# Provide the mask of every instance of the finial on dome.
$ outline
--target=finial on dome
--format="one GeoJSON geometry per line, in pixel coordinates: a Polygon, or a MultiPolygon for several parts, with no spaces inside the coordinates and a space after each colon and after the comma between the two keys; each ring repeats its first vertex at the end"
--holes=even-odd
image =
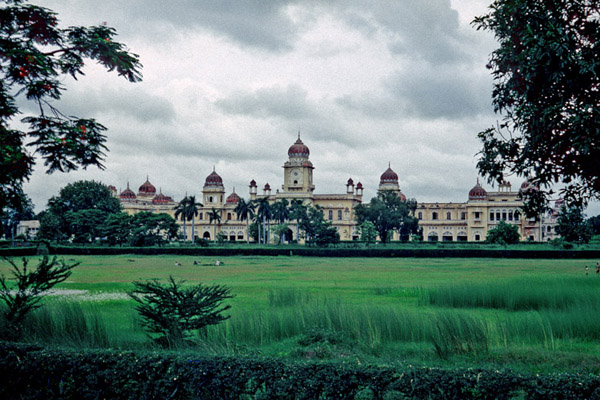
{"type": "Polygon", "coordinates": [[[235,187],[233,187],[233,193],[235,193],[235,187]]]}
{"type": "Polygon", "coordinates": [[[388,164],[388,168],[391,168],[391,161],[389,161],[388,164]]]}
{"type": "Polygon", "coordinates": [[[129,181],[127,181],[127,189],[129,189],[129,181]]]}
{"type": "Polygon", "coordinates": [[[215,165],[213,165],[213,172],[216,172],[215,165]]]}

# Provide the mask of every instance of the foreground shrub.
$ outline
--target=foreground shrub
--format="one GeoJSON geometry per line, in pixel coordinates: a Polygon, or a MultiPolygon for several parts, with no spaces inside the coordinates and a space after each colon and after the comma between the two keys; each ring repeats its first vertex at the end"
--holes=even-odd
{"type": "Polygon", "coordinates": [[[0,376],[4,377],[0,389],[0,398],[7,399],[104,399],[220,399],[224,398],[313,399],[343,398],[381,399],[404,398],[451,399],[512,398],[543,399],[591,399],[600,397],[600,377],[596,375],[562,373],[558,374],[524,374],[506,370],[452,368],[448,369],[417,367],[408,365],[396,367],[359,365],[351,363],[284,362],[272,359],[237,357],[203,357],[165,353],[150,353],[122,351],[78,351],[56,350],[0,342],[0,376]]]}
{"type": "Polygon", "coordinates": [[[164,285],[155,280],[143,282],[133,282],[135,289],[127,294],[139,304],[136,308],[142,318],[142,324],[150,333],[159,335],[153,338],[158,344],[164,347],[176,347],[186,343],[195,331],[208,325],[219,324],[230,317],[221,314],[231,307],[228,305],[221,307],[221,303],[225,300],[234,296],[230,294],[230,289],[220,285],[205,286],[201,284],[184,288],[183,286],[184,280],[176,282],[171,275],[168,282],[164,285]]]}
{"type": "Polygon", "coordinates": [[[19,338],[25,318],[34,310],[41,306],[40,302],[44,293],[51,289],[57,284],[66,280],[71,274],[73,268],[80,263],[66,264],[63,260],[59,260],[55,257],[51,259],[45,255],[34,270],[28,269],[29,260],[24,258],[22,267],[17,266],[12,260],[7,259],[11,265],[14,284],[10,284],[4,275],[0,275],[0,299],[5,303],[6,307],[3,313],[4,323],[3,336],[13,340],[19,338]]]}

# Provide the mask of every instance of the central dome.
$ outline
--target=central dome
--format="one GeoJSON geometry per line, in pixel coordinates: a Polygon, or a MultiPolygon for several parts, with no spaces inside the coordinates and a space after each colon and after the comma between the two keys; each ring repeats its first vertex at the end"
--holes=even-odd
{"type": "Polygon", "coordinates": [[[480,184],[478,179],[477,182],[475,186],[470,190],[468,196],[469,200],[485,200],[487,197],[487,192],[480,184]]]}
{"type": "Polygon", "coordinates": [[[390,168],[392,167],[388,167],[388,169],[381,175],[380,180],[380,186],[381,184],[390,183],[398,183],[398,175],[390,168]]]}
{"type": "Polygon", "coordinates": [[[140,186],[138,190],[138,194],[147,195],[154,195],[156,192],[156,188],[149,181],[147,176],[147,180],[140,186]]]}
{"type": "Polygon", "coordinates": [[[205,186],[221,186],[223,185],[223,181],[221,177],[217,174],[215,170],[213,170],[213,172],[209,175],[207,177],[205,181],[205,186]]]}
{"type": "Polygon", "coordinates": [[[300,134],[298,134],[298,138],[296,142],[289,148],[288,152],[288,156],[291,157],[304,157],[308,158],[310,154],[309,148],[302,142],[300,138],[300,134]]]}

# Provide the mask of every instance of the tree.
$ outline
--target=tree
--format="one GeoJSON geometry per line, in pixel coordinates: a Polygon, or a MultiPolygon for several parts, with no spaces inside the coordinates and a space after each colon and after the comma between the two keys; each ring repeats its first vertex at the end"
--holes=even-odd
{"type": "Polygon", "coordinates": [[[506,222],[502,220],[498,222],[495,228],[489,230],[487,234],[486,241],[490,243],[505,245],[518,243],[520,239],[519,228],[515,225],[506,223],[506,222]]]}
{"type": "Polygon", "coordinates": [[[48,173],[73,171],[80,167],[96,166],[103,168],[103,162],[106,137],[103,132],[107,129],[93,119],[64,115],[55,106],[55,102],[60,99],[65,87],[63,83],[67,74],[76,79],[83,74],[84,59],[90,59],[132,82],[141,81],[141,66],[137,55],[130,53],[124,45],[115,41],[116,31],[105,25],[89,27],[72,26],[64,29],[58,28],[57,14],[49,9],[29,4],[23,0],[6,0],[0,11],[0,211],[9,206],[18,208],[23,198],[22,183],[30,177],[35,163],[35,156],[27,151],[26,146],[30,146],[43,158],[48,173]],[[34,102],[40,114],[27,116],[20,121],[30,126],[26,132],[11,128],[11,122],[20,112],[19,108],[25,100],[34,102]]]}
{"type": "Polygon", "coordinates": [[[304,205],[302,200],[298,199],[293,199],[290,204],[290,218],[296,221],[296,240],[298,244],[300,241],[300,227],[302,219],[306,218],[307,210],[305,205],[304,205]]]}
{"type": "Polygon", "coordinates": [[[217,240],[217,234],[216,230],[217,228],[217,224],[220,224],[221,218],[220,211],[215,209],[216,208],[212,208],[210,212],[208,212],[209,219],[209,223],[213,223],[214,221],[214,231],[213,240],[215,244],[217,240]]]}
{"type": "Polygon", "coordinates": [[[358,227],[359,232],[361,241],[362,241],[368,244],[375,242],[377,235],[377,231],[374,224],[368,220],[363,221],[358,227]]]}
{"type": "Polygon", "coordinates": [[[189,200],[187,196],[187,194],[178,204],[175,208],[175,219],[180,219],[183,221],[184,241],[187,241],[187,228],[186,230],[187,213],[189,200]]]}
{"type": "MultiPolygon", "coordinates": [[[[271,206],[272,210],[272,217],[276,222],[277,220],[281,226],[289,219],[290,215],[289,203],[286,199],[282,199],[277,201],[271,206]]],[[[279,236],[280,240],[280,244],[283,244],[284,237],[283,232],[280,231],[279,236]]]]}
{"type": "Polygon", "coordinates": [[[103,225],[103,234],[110,245],[118,244],[121,247],[123,243],[127,243],[131,237],[132,231],[132,221],[133,217],[126,213],[122,212],[108,215],[103,225]]]}
{"type": "Polygon", "coordinates": [[[600,65],[597,61],[600,54],[600,23],[598,5],[596,0],[494,0],[489,13],[474,20],[476,28],[492,31],[501,46],[492,53],[488,66],[494,77],[493,103],[495,111],[503,116],[502,124],[479,133],[483,146],[477,166],[481,174],[488,177],[489,181],[502,181],[507,173],[525,177],[539,189],[525,194],[527,216],[532,217],[541,214],[546,208],[552,185],[559,182],[565,185],[561,192],[568,205],[582,207],[590,200],[600,198],[600,117],[600,65]]]}
{"type": "Polygon", "coordinates": [[[269,237],[267,227],[268,222],[272,217],[272,211],[267,197],[264,197],[258,200],[257,212],[257,216],[262,223],[262,230],[263,234],[262,237],[265,244],[269,242],[269,237]]]}
{"type": "Polygon", "coordinates": [[[23,267],[18,267],[12,260],[7,259],[12,268],[12,272],[15,282],[14,284],[10,284],[4,274],[0,275],[0,298],[6,305],[3,315],[6,323],[6,327],[10,330],[5,333],[8,339],[17,339],[23,327],[23,323],[28,315],[34,310],[41,306],[40,302],[44,293],[54,287],[55,285],[64,281],[71,275],[73,268],[80,263],[67,264],[62,260],[58,261],[56,257],[51,258],[44,256],[39,262],[35,270],[28,269],[29,260],[23,258],[23,267]]]}
{"type": "Polygon", "coordinates": [[[177,223],[170,215],[162,213],[157,214],[149,212],[141,212],[134,215],[131,220],[131,235],[129,240],[131,245],[136,246],[150,246],[157,245],[161,246],[165,242],[170,240],[176,237],[179,230],[177,223]]]}
{"type": "Polygon", "coordinates": [[[195,240],[195,217],[198,216],[198,208],[204,206],[201,203],[196,201],[196,197],[194,196],[190,196],[188,201],[187,214],[188,214],[192,224],[192,240],[195,240]]]}
{"type": "Polygon", "coordinates": [[[253,218],[255,213],[255,203],[251,200],[247,202],[242,198],[238,202],[234,211],[235,211],[238,217],[242,221],[246,221],[246,229],[247,243],[249,243],[250,234],[249,229],[249,219],[253,218]]]}
{"type": "Polygon", "coordinates": [[[75,234],[75,241],[88,241],[91,235],[99,236],[97,230],[109,214],[118,213],[122,209],[119,200],[115,198],[109,188],[100,182],[90,181],[78,181],[69,184],[60,190],[59,195],[50,198],[47,211],[40,220],[40,237],[53,240],[69,239],[75,234]],[[86,220],[86,216],[93,216],[98,223],[86,220]]]}
{"type": "Polygon", "coordinates": [[[596,215],[596,216],[591,217],[587,220],[591,227],[594,235],[599,235],[600,233],[600,215],[596,215]]]}
{"type": "Polygon", "coordinates": [[[395,192],[386,191],[378,194],[378,196],[371,199],[368,205],[359,204],[355,209],[357,223],[361,224],[365,221],[371,221],[376,229],[382,242],[385,244],[388,241],[389,233],[395,230],[400,231],[401,239],[407,241],[411,233],[416,233],[418,228],[418,220],[412,215],[416,208],[416,202],[414,199],[408,200],[402,200],[395,192]]]}
{"type": "Polygon", "coordinates": [[[578,207],[569,207],[563,206],[560,211],[555,229],[557,234],[558,234],[568,242],[577,243],[589,243],[593,235],[593,229],[590,223],[586,220],[582,209],[578,207]]]}
{"type": "Polygon", "coordinates": [[[157,279],[144,282],[137,281],[133,283],[135,289],[127,294],[139,304],[135,307],[142,319],[143,326],[152,334],[159,335],[153,339],[164,347],[175,347],[186,343],[194,332],[208,325],[214,325],[222,322],[230,317],[221,314],[230,308],[230,305],[221,306],[223,301],[234,297],[227,286],[218,285],[204,286],[200,284],[188,287],[183,287],[184,280],[177,281],[171,276],[166,284],[162,284],[157,279]]]}
{"type": "Polygon", "coordinates": [[[21,220],[31,220],[35,219],[34,206],[30,198],[24,194],[21,204],[17,207],[13,206],[7,206],[4,210],[0,210],[0,220],[2,224],[2,228],[0,232],[1,237],[3,233],[7,239],[14,236],[18,225],[21,220]]]}

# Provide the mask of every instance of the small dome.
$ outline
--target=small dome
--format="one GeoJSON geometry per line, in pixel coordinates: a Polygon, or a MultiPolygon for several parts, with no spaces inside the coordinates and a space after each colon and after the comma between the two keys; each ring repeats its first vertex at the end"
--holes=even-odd
{"type": "Polygon", "coordinates": [[[361,182],[358,182],[357,186],[356,184],[356,189],[363,189],[363,186],[361,182]]]}
{"type": "Polygon", "coordinates": [[[405,195],[400,191],[399,190],[398,195],[401,201],[406,201],[407,199],[405,195]]]}
{"type": "Polygon", "coordinates": [[[249,187],[257,187],[257,184],[255,180],[253,178],[250,182],[249,187]]]}
{"type": "Polygon", "coordinates": [[[112,193],[116,194],[117,192],[117,188],[115,186],[111,185],[109,185],[108,188],[112,193]]]}
{"type": "Polygon", "coordinates": [[[310,152],[307,146],[303,144],[303,143],[300,138],[300,134],[298,134],[298,138],[296,142],[289,148],[288,152],[288,156],[291,157],[309,157],[310,153],[310,152]]]}
{"type": "Polygon", "coordinates": [[[354,183],[352,179],[353,178],[349,178],[347,182],[347,186],[355,185],[354,184],[354,183]]]}
{"type": "Polygon", "coordinates": [[[229,204],[235,204],[239,203],[240,199],[240,197],[235,193],[235,189],[232,194],[229,195],[226,199],[226,203],[229,204]]]}
{"type": "Polygon", "coordinates": [[[129,184],[128,184],[126,189],[120,193],[119,198],[122,200],[135,200],[136,198],[136,194],[129,188],[129,184]]]}
{"type": "Polygon", "coordinates": [[[213,170],[213,172],[209,175],[207,177],[205,181],[205,186],[222,186],[223,184],[222,178],[217,174],[215,170],[213,170]]]}
{"type": "Polygon", "coordinates": [[[390,168],[392,167],[388,167],[388,169],[381,175],[380,180],[380,185],[382,184],[389,183],[393,183],[397,184],[398,182],[398,175],[390,168]]]}
{"type": "Polygon", "coordinates": [[[487,193],[480,184],[478,180],[476,184],[469,192],[469,200],[483,200],[487,198],[487,193]]]}
{"type": "Polygon", "coordinates": [[[157,192],[155,186],[150,183],[147,176],[147,180],[139,187],[138,191],[138,195],[153,195],[157,192]]]}
{"type": "Polygon", "coordinates": [[[530,182],[526,180],[521,185],[520,191],[524,193],[531,191],[537,191],[538,189],[538,187],[530,182]]]}
{"type": "Polygon", "coordinates": [[[152,203],[155,204],[166,204],[172,202],[172,199],[168,196],[165,195],[161,192],[153,198],[152,203]]]}
{"type": "Polygon", "coordinates": [[[265,190],[271,190],[271,188],[269,184],[267,183],[266,183],[263,189],[263,190],[267,191],[265,190]]]}

